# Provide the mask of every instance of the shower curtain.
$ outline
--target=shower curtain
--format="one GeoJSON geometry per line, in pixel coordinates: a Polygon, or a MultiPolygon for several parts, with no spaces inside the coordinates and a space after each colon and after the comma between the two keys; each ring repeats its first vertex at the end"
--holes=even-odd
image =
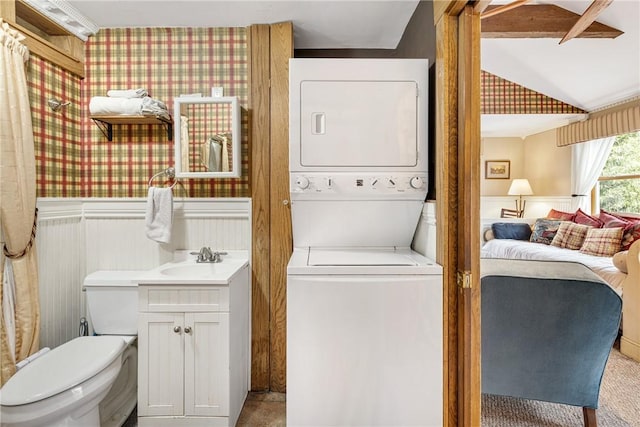
{"type": "Polygon", "coordinates": [[[25,64],[29,56],[28,49],[22,44],[23,36],[0,19],[0,221],[3,251],[0,255],[0,276],[3,284],[0,288],[0,298],[2,305],[0,336],[0,363],[1,384],[5,383],[15,372],[15,364],[39,349],[39,306],[37,262],[35,244],[36,204],[34,143],[25,69],[25,64]]]}

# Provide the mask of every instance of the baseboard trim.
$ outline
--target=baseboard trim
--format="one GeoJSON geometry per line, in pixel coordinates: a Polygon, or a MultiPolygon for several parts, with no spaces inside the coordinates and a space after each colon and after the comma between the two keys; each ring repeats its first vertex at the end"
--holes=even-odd
{"type": "Polygon", "coordinates": [[[622,335],[620,343],[620,349],[621,353],[639,362],[640,362],[640,344],[633,341],[627,338],[622,335]]]}

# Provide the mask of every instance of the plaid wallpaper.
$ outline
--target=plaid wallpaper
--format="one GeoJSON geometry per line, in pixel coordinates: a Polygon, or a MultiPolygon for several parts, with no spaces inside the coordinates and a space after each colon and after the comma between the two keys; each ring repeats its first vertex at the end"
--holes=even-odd
{"type": "MultiPolygon", "coordinates": [[[[154,174],[174,165],[173,141],[168,141],[166,129],[159,125],[122,125],[113,127],[113,141],[109,142],[89,116],[89,102],[92,96],[105,96],[110,89],[146,88],[150,96],[165,102],[173,117],[173,98],[183,94],[201,93],[208,97],[213,86],[223,86],[225,96],[237,96],[242,107],[242,148],[241,153],[242,177],[237,179],[201,179],[181,180],[184,188],[179,185],[174,188],[174,196],[205,197],[240,197],[249,195],[248,156],[248,121],[246,112],[248,93],[246,34],[244,28],[124,28],[101,30],[86,43],[86,77],[82,84],[82,163],[80,179],[82,197],[144,197],[147,193],[149,180],[154,174]]],[[[158,178],[153,184],[162,186],[162,179],[158,178]]]]}
{"type": "Polygon", "coordinates": [[[32,53],[27,64],[27,77],[33,127],[36,162],[36,193],[38,197],[80,197],[81,146],[80,141],[80,119],[81,113],[80,90],[81,80],[59,67],[32,53]],[[50,98],[72,103],[57,112],[52,111],[46,103],[50,98]]]}
{"type": "Polygon", "coordinates": [[[585,113],[585,111],[571,105],[562,102],[509,81],[492,74],[485,71],[481,71],[481,114],[560,114],[585,113]]]}

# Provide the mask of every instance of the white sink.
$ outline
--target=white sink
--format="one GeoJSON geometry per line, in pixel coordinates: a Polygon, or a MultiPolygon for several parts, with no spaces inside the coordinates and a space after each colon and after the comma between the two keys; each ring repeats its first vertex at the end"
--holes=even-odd
{"type": "Polygon", "coordinates": [[[160,274],[175,277],[202,277],[213,276],[217,274],[225,272],[228,273],[231,268],[230,264],[224,266],[219,263],[189,263],[185,262],[185,263],[165,265],[167,266],[159,270],[160,274]]]}
{"type": "Polygon", "coordinates": [[[138,280],[139,284],[195,285],[202,284],[228,284],[236,273],[238,272],[248,264],[248,255],[247,251],[230,251],[228,255],[223,255],[221,263],[197,263],[194,255],[186,257],[182,254],[174,259],[174,261],[166,263],[143,274],[138,280]]]}

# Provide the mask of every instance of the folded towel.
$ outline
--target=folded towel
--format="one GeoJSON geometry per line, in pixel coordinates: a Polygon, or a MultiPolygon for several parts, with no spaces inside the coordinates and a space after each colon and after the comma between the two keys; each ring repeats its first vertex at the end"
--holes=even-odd
{"type": "Polygon", "coordinates": [[[166,104],[160,101],[150,97],[142,97],[142,102],[140,114],[147,115],[156,116],[160,116],[170,119],[170,116],[167,109],[166,104]]]}
{"type": "Polygon", "coordinates": [[[143,101],[143,98],[116,98],[99,96],[90,98],[89,110],[91,114],[108,114],[137,115],[141,114],[141,110],[143,101]]]}
{"type": "Polygon", "coordinates": [[[118,115],[138,115],[161,116],[170,121],[170,115],[166,106],[163,102],[150,97],[134,98],[129,98],[107,97],[97,96],[90,99],[89,109],[91,114],[118,115]]]}
{"type": "Polygon", "coordinates": [[[165,188],[149,187],[146,211],[146,234],[149,239],[162,243],[168,243],[171,238],[171,234],[173,207],[172,188],[165,188]]]}
{"type": "Polygon", "coordinates": [[[138,89],[116,90],[110,90],[106,92],[109,97],[128,98],[141,98],[149,95],[148,94],[147,90],[143,88],[136,88],[138,89]]]}

